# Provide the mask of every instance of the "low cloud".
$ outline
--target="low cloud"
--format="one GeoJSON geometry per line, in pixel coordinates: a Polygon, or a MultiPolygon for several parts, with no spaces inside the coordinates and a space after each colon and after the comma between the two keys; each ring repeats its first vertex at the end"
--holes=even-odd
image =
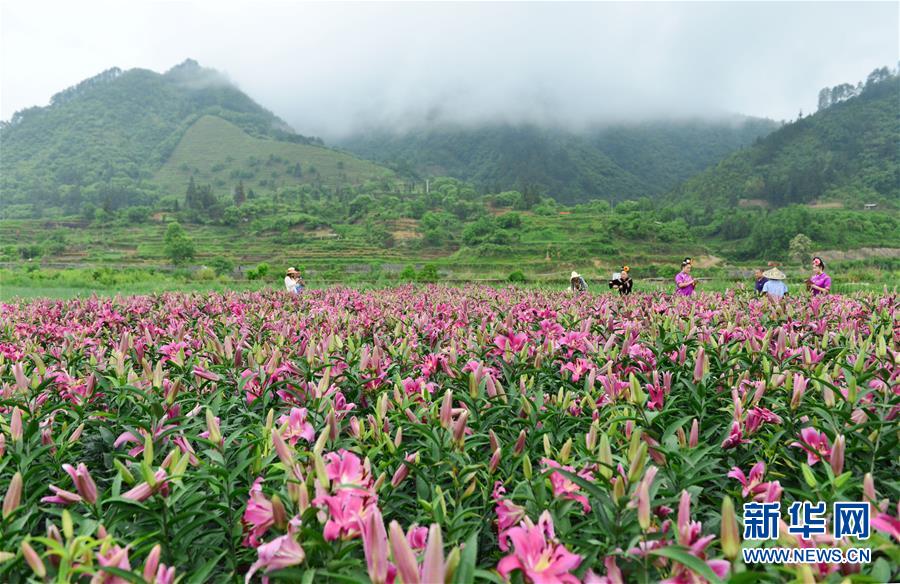
{"type": "Polygon", "coordinates": [[[354,4],[77,2],[57,5],[54,19],[43,18],[49,8],[41,3],[12,0],[2,7],[2,117],[7,120],[17,108],[45,104],[52,93],[109,67],[144,67],[162,71],[189,57],[223,71],[247,93],[304,133],[332,139],[366,128],[406,129],[425,123],[531,122],[579,127],[589,124],[736,113],[785,119],[813,110],[820,87],[861,79],[874,68],[897,62],[899,4],[895,3],[440,3],[354,4]]]}

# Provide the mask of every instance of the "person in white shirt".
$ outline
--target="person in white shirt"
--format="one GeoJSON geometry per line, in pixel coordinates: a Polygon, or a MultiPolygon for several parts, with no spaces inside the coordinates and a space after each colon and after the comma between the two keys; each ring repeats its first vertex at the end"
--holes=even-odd
{"type": "Polygon", "coordinates": [[[295,267],[290,267],[287,271],[284,280],[286,290],[290,293],[296,294],[303,290],[303,281],[299,271],[295,267]]]}
{"type": "Polygon", "coordinates": [[[784,281],[786,275],[777,268],[773,268],[763,273],[763,277],[767,279],[762,288],[762,293],[767,295],[770,300],[781,300],[784,295],[788,292],[788,288],[784,281]]]}

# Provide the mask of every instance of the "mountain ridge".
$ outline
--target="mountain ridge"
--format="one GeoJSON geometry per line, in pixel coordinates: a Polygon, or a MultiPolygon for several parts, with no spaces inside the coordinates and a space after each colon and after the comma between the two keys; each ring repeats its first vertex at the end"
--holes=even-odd
{"type": "Polygon", "coordinates": [[[674,187],[676,183],[775,128],[776,122],[755,118],[739,117],[737,122],[693,119],[610,125],[575,131],[553,126],[499,123],[476,126],[439,124],[396,133],[376,130],[344,138],[338,142],[339,146],[359,156],[387,164],[399,172],[413,175],[442,173],[472,182],[489,192],[536,185],[561,202],[574,203],[599,198],[613,201],[659,195],[674,187]],[[646,163],[637,162],[635,152],[640,152],[646,163]],[[708,144],[706,153],[699,147],[708,144]]]}
{"type": "MultiPolygon", "coordinates": [[[[356,163],[355,157],[325,148],[321,139],[296,133],[285,121],[257,103],[216,70],[202,67],[190,58],[163,73],[138,68],[126,70],[110,68],[54,95],[48,106],[27,108],[0,125],[3,154],[0,164],[0,213],[7,218],[78,213],[85,204],[107,209],[156,204],[162,197],[183,195],[187,182],[174,192],[172,183],[161,189],[154,177],[172,156],[184,136],[205,115],[223,119],[252,138],[296,145],[299,150],[318,148],[347,165],[370,169],[364,178],[380,178],[387,171],[368,162],[356,163]]],[[[306,176],[281,172],[288,183],[308,183],[336,188],[348,181],[320,173],[306,176]]],[[[226,168],[225,180],[219,179],[217,196],[229,194],[247,168],[226,168]]],[[[223,143],[224,164],[229,167],[234,149],[223,143]]],[[[295,170],[307,164],[301,157],[288,155],[295,170]]]]}

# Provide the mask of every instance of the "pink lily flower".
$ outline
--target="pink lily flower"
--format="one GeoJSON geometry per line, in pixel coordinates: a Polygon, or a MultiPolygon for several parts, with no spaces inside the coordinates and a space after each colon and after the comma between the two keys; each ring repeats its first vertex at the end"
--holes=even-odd
{"type": "Polygon", "coordinates": [[[879,513],[872,518],[871,523],[871,527],[882,532],[886,533],[899,542],[900,542],[900,503],[898,503],[897,512],[897,516],[892,516],[885,512],[879,513]]]}
{"type": "Polygon", "coordinates": [[[520,570],[527,581],[537,584],[579,584],[579,579],[572,573],[580,564],[583,558],[571,552],[562,545],[554,541],[552,521],[548,511],[544,511],[537,526],[526,518],[522,525],[509,530],[509,536],[513,544],[513,553],[502,558],[497,567],[498,572],[506,579],[512,571],[520,570]]]}
{"type": "Polygon", "coordinates": [[[734,448],[743,443],[747,443],[750,441],[743,438],[743,433],[739,422],[734,421],[729,436],[721,443],[721,448],[726,450],[729,449],[734,448]]]}
{"type": "Polygon", "coordinates": [[[758,486],[762,483],[766,468],[764,462],[759,461],[752,467],[748,478],[741,469],[737,467],[733,467],[727,475],[728,477],[737,479],[743,485],[742,494],[745,498],[755,491],[758,486]]]}
{"type": "Polygon", "coordinates": [[[367,468],[357,455],[344,449],[335,452],[327,453],[324,457],[326,464],[326,472],[328,479],[342,487],[354,487],[365,489],[371,487],[372,479],[367,468]]]}
{"type": "MultiPolygon", "coordinates": [[[[549,476],[553,490],[555,496],[576,501],[581,504],[585,513],[590,512],[591,508],[586,496],[579,494],[580,487],[562,474],[557,472],[551,472],[549,476]]],[[[593,481],[593,476],[590,471],[584,470],[577,473],[573,467],[569,466],[562,466],[558,462],[545,458],[541,460],[545,470],[548,468],[559,468],[574,473],[587,480],[593,481]]]]}
{"type": "Polygon", "coordinates": [[[263,477],[258,477],[254,482],[249,492],[250,496],[242,519],[247,530],[247,534],[243,542],[245,546],[256,547],[260,545],[259,537],[263,535],[275,522],[273,504],[262,492],[263,477]]]}
{"type": "Polygon", "coordinates": [[[753,407],[748,410],[744,428],[745,432],[749,436],[755,433],[764,423],[781,424],[782,420],[779,416],[770,410],[762,407],[753,407]]]}
{"type": "MultiPolygon", "coordinates": [[[[258,559],[250,567],[245,577],[245,584],[249,584],[253,575],[262,568],[265,573],[282,569],[302,563],[305,559],[305,552],[295,538],[295,525],[298,521],[292,520],[287,534],[279,537],[268,543],[262,545],[257,548],[258,559]]],[[[263,577],[264,583],[268,583],[268,577],[263,577]]]]}
{"type": "Polygon", "coordinates": [[[519,333],[496,336],[494,340],[495,345],[499,348],[498,352],[502,355],[504,360],[509,360],[512,354],[518,353],[524,346],[528,338],[527,333],[521,332],[519,333]]]}
{"type": "MultiPolygon", "coordinates": [[[[131,568],[128,556],[128,547],[123,548],[117,545],[109,548],[105,554],[97,553],[97,560],[100,566],[107,567],[111,567],[130,572],[131,568]]],[[[90,584],[126,584],[129,582],[124,579],[107,572],[102,571],[98,571],[92,579],[90,584]]]]}
{"type": "Polygon", "coordinates": [[[831,449],[827,437],[824,432],[820,432],[810,426],[801,430],[800,435],[801,441],[792,443],[791,446],[803,449],[807,454],[807,464],[812,467],[820,460],[828,461],[831,454],[831,449]]]}
{"type": "Polygon", "coordinates": [[[327,518],[323,531],[324,538],[328,541],[353,539],[361,534],[363,517],[369,505],[374,504],[374,496],[369,496],[368,491],[363,491],[361,497],[360,492],[352,489],[339,489],[336,495],[330,495],[322,493],[315,498],[313,502],[317,507],[323,507],[328,511],[327,518]]]}
{"type": "Polygon", "coordinates": [[[307,421],[308,409],[292,407],[289,415],[282,415],[277,422],[281,425],[286,425],[281,434],[282,438],[289,442],[293,447],[297,442],[301,437],[309,443],[315,442],[315,432],[313,426],[307,421]]]}

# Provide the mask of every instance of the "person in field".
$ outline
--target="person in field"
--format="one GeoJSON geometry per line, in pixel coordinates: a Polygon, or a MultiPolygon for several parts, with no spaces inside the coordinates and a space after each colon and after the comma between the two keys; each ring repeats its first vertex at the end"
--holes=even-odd
{"type": "Polygon", "coordinates": [[[692,260],[690,257],[686,257],[683,261],[681,271],[675,276],[676,289],[675,293],[684,296],[691,296],[694,292],[697,283],[691,275],[692,264],[692,260]]]}
{"type": "Polygon", "coordinates": [[[771,300],[779,301],[788,293],[788,287],[784,281],[786,277],[784,273],[776,267],[766,271],[763,275],[766,279],[761,291],[771,300]]]}
{"type": "Polygon", "coordinates": [[[609,288],[617,290],[621,296],[628,295],[632,292],[633,285],[633,281],[630,276],[630,266],[625,265],[619,273],[613,275],[613,279],[609,281],[609,288]]]}
{"type": "Polygon", "coordinates": [[[831,279],[825,271],[825,263],[818,257],[814,257],[812,261],[813,270],[813,274],[806,283],[807,289],[810,290],[812,295],[826,294],[830,292],[831,284],[831,279]]]}
{"type": "Polygon", "coordinates": [[[285,287],[288,293],[297,294],[302,291],[304,287],[304,283],[299,271],[295,267],[290,267],[287,271],[284,280],[285,287]]]}
{"type": "Polygon", "coordinates": [[[758,295],[763,295],[763,288],[767,280],[762,269],[758,268],[755,271],[755,290],[758,295]]]}
{"type": "Polygon", "coordinates": [[[573,271],[570,277],[570,292],[575,293],[582,293],[587,291],[587,285],[583,277],[577,272],[573,271]]]}

